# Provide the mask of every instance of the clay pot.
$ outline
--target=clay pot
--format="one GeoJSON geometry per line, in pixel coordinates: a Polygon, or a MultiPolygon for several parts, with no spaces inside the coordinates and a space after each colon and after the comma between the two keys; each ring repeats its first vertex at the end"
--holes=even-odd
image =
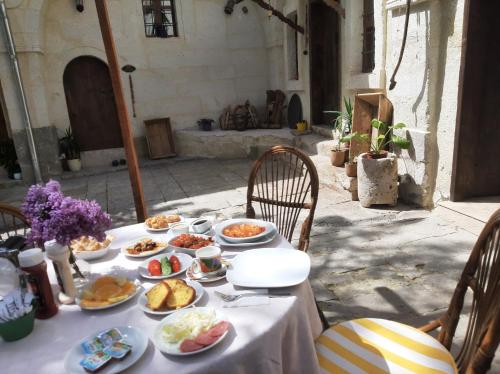
{"type": "Polygon", "coordinates": [[[348,177],[356,177],[357,175],[357,162],[346,162],[345,165],[345,172],[348,177]]]}
{"type": "Polygon", "coordinates": [[[374,204],[386,204],[393,206],[397,204],[398,192],[398,181],[397,156],[392,153],[386,153],[384,158],[370,158],[369,154],[363,153],[358,158],[357,163],[358,195],[360,202],[363,207],[368,207],[374,204]]]}
{"type": "Polygon", "coordinates": [[[332,165],[335,166],[339,167],[343,165],[345,161],[346,150],[331,150],[330,158],[331,162],[332,165]]]}

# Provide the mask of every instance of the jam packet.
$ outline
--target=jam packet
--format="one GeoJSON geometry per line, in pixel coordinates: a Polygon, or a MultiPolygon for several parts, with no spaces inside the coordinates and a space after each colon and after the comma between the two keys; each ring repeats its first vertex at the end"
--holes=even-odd
{"type": "Polygon", "coordinates": [[[88,355],[80,361],[80,365],[86,370],[89,371],[94,372],[100,369],[109,362],[112,358],[111,356],[101,351],[99,351],[92,354],[88,355]]]}
{"type": "Polygon", "coordinates": [[[111,346],[114,342],[121,341],[123,340],[123,336],[117,328],[113,328],[111,329],[103,332],[98,335],[97,337],[104,345],[105,346],[111,346]]]}
{"type": "Polygon", "coordinates": [[[113,344],[104,348],[103,352],[115,359],[121,359],[127,355],[131,350],[133,346],[120,342],[114,342],[113,344]]]}
{"type": "Polygon", "coordinates": [[[81,346],[85,354],[93,354],[104,349],[105,346],[101,340],[97,337],[92,337],[94,338],[88,339],[86,340],[81,343],[81,346]]]}

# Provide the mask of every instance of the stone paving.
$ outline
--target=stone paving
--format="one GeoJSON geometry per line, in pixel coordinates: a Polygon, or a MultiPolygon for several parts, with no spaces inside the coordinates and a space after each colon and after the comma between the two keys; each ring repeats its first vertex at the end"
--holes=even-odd
{"type": "MultiPolygon", "coordinates": [[[[477,237],[463,228],[450,223],[434,213],[401,204],[389,209],[367,209],[350,200],[349,195],[322,183],[312,232],[309,252],[312,262],[311,282],[320,305],[331,323],[358,317],[375,317],[391,319],[419,326],[438,316],[446,310],[459,276],[477,237]]],[[[181,161],[170,160],[141,169],[145,197],[150,214],[165,211],[175,212],[194,217],[204,214],[216,214],[218,218],[243,217],[245,213],[246,187],[251,162],[247,160],[193,160],[181,161]]],[[[63,191],[71,196],[96,200],[110,213],[116,226],[135,222],[132,194],[127,171],[118,171],[100,175],[62,180],[63,191]]],[[[18,206],[26,191],[26,187],[16,187],[8,190],[0,190],[0,199],[18,206]]],[[[493,372],[500,368],[500,358],[496,357],[493,372]]]]}

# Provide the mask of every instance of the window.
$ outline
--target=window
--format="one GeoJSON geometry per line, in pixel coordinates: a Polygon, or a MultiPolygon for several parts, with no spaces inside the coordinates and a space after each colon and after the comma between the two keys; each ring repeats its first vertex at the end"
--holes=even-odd
{"type": "Polygon", "coordinates": [[[375,64],[375,33],[374,10],[374,0],[364,0],[363,21],[363,40],[362,63],[362,73],[370,73],[374,70],[375,64]]]}
{"type": "Polygon", "coordinates": [[[147,37],[152,37],[165,38],[178,36],[177,25],[174,0],[142,0],[142,3],[144,19],[145,33],[147,37]]]}
{"type": "MultiPolygon", "coordinates": [[[[288,80],[299,80],[298,59],[298,34],[296,30],[290,27],[286,27],[287,33],[287,54],[288,76],[288,80]]],[[[286,16],[296,24],[298,19],[297,16],[297,12],[293,12],[286,16]]]]}

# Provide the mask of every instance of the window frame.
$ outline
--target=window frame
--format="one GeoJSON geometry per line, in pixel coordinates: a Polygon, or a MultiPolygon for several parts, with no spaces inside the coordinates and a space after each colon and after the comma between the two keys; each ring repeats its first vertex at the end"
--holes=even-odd
{"type": "Polygon", "coordinates": [[[362,73],[373,73],[375,66],[375,33],[374,4],[374,0],[363,0],[363,36],[362,59],[362,73]]]}
{"type": "Polygon", "coordinates": [[[141,0],[141,4],[143,13],[143,17],[144,29],[146,38],[158,38],[165,39],[179,37],[176,7],[175,0],[141,0]],[[169,11],[172,23],[165,22],[162,15],[169,11]],[[168,32],[159,34],[157,30],[159,24],[164,31],[166,27],[168,32]],[[147,23],[146,16],[152,14],[153,22],[151,23],[147,23]],[[168,27],[172,27],[173,33],[169,36],[168,31],[168,27]],[[171,5],[162,5],[164,1],[168,1],[171,5]],[[152,28],[152,32],[148,34],[148,28],[152,28]]]}

